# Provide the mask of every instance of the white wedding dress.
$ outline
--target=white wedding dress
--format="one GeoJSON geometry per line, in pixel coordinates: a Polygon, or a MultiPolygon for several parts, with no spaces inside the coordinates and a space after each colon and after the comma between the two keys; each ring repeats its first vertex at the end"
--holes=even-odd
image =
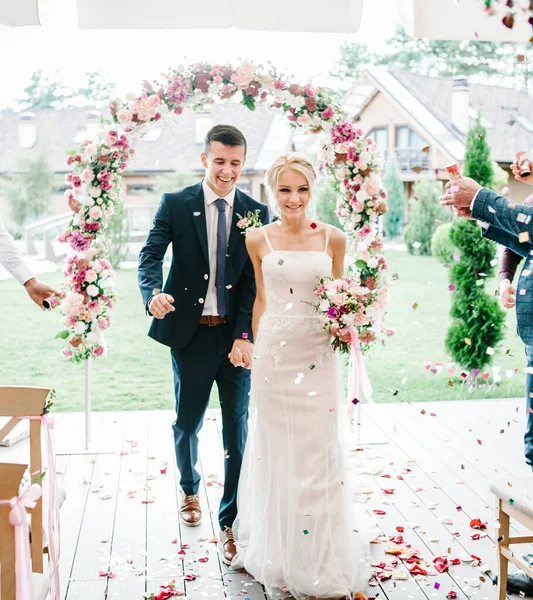
{"type": "Polygon", "coordinates": [[[352,596],[365,588],[367,572],[368,538],[363,534],[355,512],[352,488],[348,481],[340,435],[340,420],[348,418],[341,399],[342,391],[336,355],[332,350],[330,334],[323,327],[323,320],[308,303],[317,303],[313,291],[320,277],[331,276],[332,259],[326,251],[331,230],[328,225],[324,251],[283,251],[272,248],[266,229],[262,229],[270,251],[263,259],[262,268],[267,299],[265,312],[260,321],[253,357],[249,431],[238,489],[238,515],[233,528],[237,550],[232,568],[243,568],[264,585],[270,595],[288,590],[295,598],[352,596]]]}

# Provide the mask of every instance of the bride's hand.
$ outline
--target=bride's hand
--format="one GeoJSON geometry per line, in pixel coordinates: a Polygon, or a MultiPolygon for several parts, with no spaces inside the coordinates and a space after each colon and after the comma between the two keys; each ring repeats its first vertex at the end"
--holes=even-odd
{"type": "Polygon", "coordinates": [[[345,329],[341,330],[338,324],[333,324],[335,325],[330,326],[330,334],[334,337],[338,337],[342,342],[349,343],[351,342],[351,335],[349,331],[345,329]]]}

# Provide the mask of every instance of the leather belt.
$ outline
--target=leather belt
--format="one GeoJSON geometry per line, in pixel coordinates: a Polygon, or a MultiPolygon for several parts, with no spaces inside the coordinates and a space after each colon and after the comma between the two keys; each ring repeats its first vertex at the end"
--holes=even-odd
{"type": "Polygon", "coordinates": [[[199,324],[202,325],[214,326],[227,323],[227,318],[216,315],[214,316],[209,315],[205,315],[200,317],[199,324]]]}

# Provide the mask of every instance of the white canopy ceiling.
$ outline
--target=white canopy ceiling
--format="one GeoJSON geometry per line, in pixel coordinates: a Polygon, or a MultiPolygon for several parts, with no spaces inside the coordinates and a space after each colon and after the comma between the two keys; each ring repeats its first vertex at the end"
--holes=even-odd
{"type": "MultiPolygon", "coordinates": [[[[189,0],[91,0],[77,0],[79,29],[224,29],[232,27],[249,30],[353,33],[359,29],[363,3],[373,0],[329,0],[328,4],[321,0],[203,0],[194,2],[189,0]]],[[[505,28],[500,19],[509,12],[505,2],[492,0],[496,15],[490,16],[484,11],[482,0],[391,0],[391,10],[397,10],[399,21],[407,33],[415,37],[425,37],[433,39],[470,39],[527,42],[533,34],[533,30],[527,21],[529,14],[529,0],[514,0],[515,25],[512,29],[505,28]]],[[[0,24],[15,27],[40,25],[38,6],[39,0],[0,0],[0,24]]],[[[298,51],[291,47],[287,51],[298,51]]]]}
{"type": "Polygon", "coordinates": [[[529,8],[529,0],[514,0],[514,7],[512,12],[505,6],[505,2],[492,2],[495,14],[491,16],[485,11],[482,0],[396,0],[399,20],[406,33],[414,37],[421,37],[433,39],[464,40],[469,39],[518,42],[527,42],[533,34],[533,28],[527,23],[530,12],[523,12],[522,7],[529,8]],[[502,22],[502,18],[509,12],[515,13],[515,22],[512,29],[505,27],[502,22]]]}
{"type": "Polygon", "coordinates": [[[0,25],[5,25],[13,27],[24,26],[35,26],[40,24],[38,9],[38,0],[0,0],[0,25]]]}
{"type": "Polygon", "coordinates": [[[148,3],[144,0],[78,0],[78,22],[80,29],[220,29],[232,27],[251,30],[284,31],[337,32],[357,31],[360,24],[363,0],[330,0],[326,6],[322,0],[205,0],[195,2],[190,0],[152,0],[148,3]]]}

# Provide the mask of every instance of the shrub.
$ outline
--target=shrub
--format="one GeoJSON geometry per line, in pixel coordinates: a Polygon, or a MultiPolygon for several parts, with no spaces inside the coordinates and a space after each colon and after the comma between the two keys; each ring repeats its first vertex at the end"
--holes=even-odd
{"type": "Polygon", "coordinates": [[[431,239],[431,253],[434,258],[443,263],[450,263],[453,259],[453,255],[457,252],[457,248],[453,244],[450,238],[451,229],[453,224],[451,223],[443,223],[436,228],[431,239]]]}

